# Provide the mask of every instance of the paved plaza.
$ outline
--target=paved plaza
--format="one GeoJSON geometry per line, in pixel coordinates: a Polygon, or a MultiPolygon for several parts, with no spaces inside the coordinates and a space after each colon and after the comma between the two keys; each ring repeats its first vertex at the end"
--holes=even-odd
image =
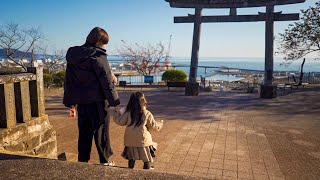
{"type": "MultiPolygon", "coordinates": [[[[296,90],[292,93],[281,95],[276,99],[268,100],[258,98],[258,94],[235,92],[204,92],[198,97],[184,96],[184,92],[167,92],[166,88],[158,88],[154,90],[148,89],[142,89],[148,99],[148,108],[154,115],[156,119],[165,121],[163,130],[159,132],[152,132],[153,138],[159,145],[154,164],[156,171],[187,175],[197,177],[217,179],[304,179],[316,180],[320,178],[320,89],[310,89],[296,90]]],[[[58,152],[77,153],[77,120],[68,117],[68,110],[62,104],[62,91],[54,90],[46,93],[46,111],[49,115],[50,121],[57,132],[58,152]]],[[[120,156],[123,149],[123,136],[125,127],[121,127],[111,122],[110,130],[112,147],[114,151],[112,158],[119,167],[126,167],[128,162],[120,156]]],[[[132,91],[127,88],[124,92],[121,88],[120,94],[122,106],[126,104],[132,91]]],[[[98,155],[93,147],[91,163],[98,163],[98,155]]],[[[138,163],[135,169],[142,169],[142,163],[138,163]]]]}

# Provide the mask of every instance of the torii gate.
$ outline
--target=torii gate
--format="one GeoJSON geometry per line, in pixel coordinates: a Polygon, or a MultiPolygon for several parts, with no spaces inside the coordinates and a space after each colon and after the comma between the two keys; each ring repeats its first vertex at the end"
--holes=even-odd
{"type": "Polygon", "coordinates": [[[196,81],[198,64],[201,27],[201,23],[210,23],[233,22],[250,22],[265,21],[265,63],[264,84],[260,88],[260,98],[275,98],[277,95],[277,87],[272,84],[273,72],[274,34],[274,21],[282,21],[299,20],[299,13],[287,14],[282,14],[282,12],[274,12],[274,6],[279,5],[283,5],[301,3],[305,2],[305,0],[165,0],[169,2],[171,7],[180,8],[195,8],[195,14],[181,17],[174,17],[174,23],[194,23],[193,41],[189,79],[186,88],[185,94],[193,96],[198,95],[199,91],[199,85],[196,81]],[[205,8],[230,8],[230,15],[216,16],[202,16],[202,10],[205,8]],[[250,15],[237,15],[237,8],[247,8],[250,7],[266,7],[266,13],[259,12],[258,14],[250,15]]]}

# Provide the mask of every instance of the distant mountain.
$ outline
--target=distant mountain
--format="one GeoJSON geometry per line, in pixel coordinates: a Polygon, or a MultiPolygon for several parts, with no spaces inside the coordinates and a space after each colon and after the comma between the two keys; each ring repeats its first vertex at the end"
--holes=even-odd
{"type": "MultiPolygon", "coordinates": [[[[6,53],[5,53],[4,49],[0,49],[0,60],[3,59],[7,59],[6,53]]],[[[26,52],[20,51],[18,50],[15,54],[15,55],[20,56],[21,56],[26,52]]],[[[32,57],[32,53],[28,52],[25,57],[25,59],[30,59],[32,57]]],[[[39,56],[38,54],[35,55],[36,57],[37,60],[39,56]]]]}
{"type": "Polygon", "coordinates": [[[0,49],[0,59],[2,59],[6,58],[6,55],[3,49],[0,49]]]}

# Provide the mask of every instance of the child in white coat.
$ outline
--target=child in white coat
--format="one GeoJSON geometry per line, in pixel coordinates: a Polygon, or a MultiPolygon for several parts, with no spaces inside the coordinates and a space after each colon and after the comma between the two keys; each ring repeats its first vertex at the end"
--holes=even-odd
{"type": "Polygon", "coordinates": [[[163,125],[163,121],[157,122],[154,118],[150,111],[147,110],[146,107],[147,102],[143,93],[139,92],[134,92],[131,96],[126,108],[119,111],[115,114],[114,119],[115,123],[122,126],[126,126],[124,137],[124,144],[125,148],[122,154],[123,157],[128,160],[128,168],[134,168],[135,162],[137,160],[142,160],[144,163],[143,169],[154,169],[149,163],[153,162],[154,152],[156,147],[156,143],[152,139],[150,131],[152,129],[159,132],[163,125]]]}

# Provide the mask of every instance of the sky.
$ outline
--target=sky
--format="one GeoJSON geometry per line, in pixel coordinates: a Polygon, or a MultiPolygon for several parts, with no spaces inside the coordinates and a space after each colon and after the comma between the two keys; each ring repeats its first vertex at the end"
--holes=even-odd
{"type": "MultiPolygon", "coordinates": [[[[19,24],[20,28],[24,28],[39,27],[41,32],[45,35],[46,39],[43,43],[48,45],[51,51],[62,49],[66,51],[69,47],[83,44],[87,35],[91,29],[97,26],[104,28],[108,33],[110,37],[110,41],[107,47],[108,55],[117,54],[117,50],[121,45],[122,40],[128,43],[153,44],[161,42],[168,47],[170,34],[172,37],[172,44],[170,52],[170,56],[181,57],[191,57],[193,29],[193,23],[180,24],[173,24],[173,16],[183,16],[194,13],[194,9],[189,9],[171,8],[165,0],[53,0],[0,0],[0,26],[11,22],[19,24]]],[[[202,26],[199,57],[264,57],[265,27],[265,22],[251,22],[249,23],[203,23],[202,26]]],[[[306,0],[304,4],[299,4],[280,6],[275,7],[275,11],[281,11],[284,13],[295,13],[314,5],[318,0],[306,0]]],[[[203,12],[204,15],[228,15],[229,9],[210,9],[203,12]]],[[[257,14],[258,11],[265,12],[265,8],[245,8],[237,10],[239,14],[257,14]]],[[[283,32],[291,22],[275,22],[275,35],[283,32]]]]}

